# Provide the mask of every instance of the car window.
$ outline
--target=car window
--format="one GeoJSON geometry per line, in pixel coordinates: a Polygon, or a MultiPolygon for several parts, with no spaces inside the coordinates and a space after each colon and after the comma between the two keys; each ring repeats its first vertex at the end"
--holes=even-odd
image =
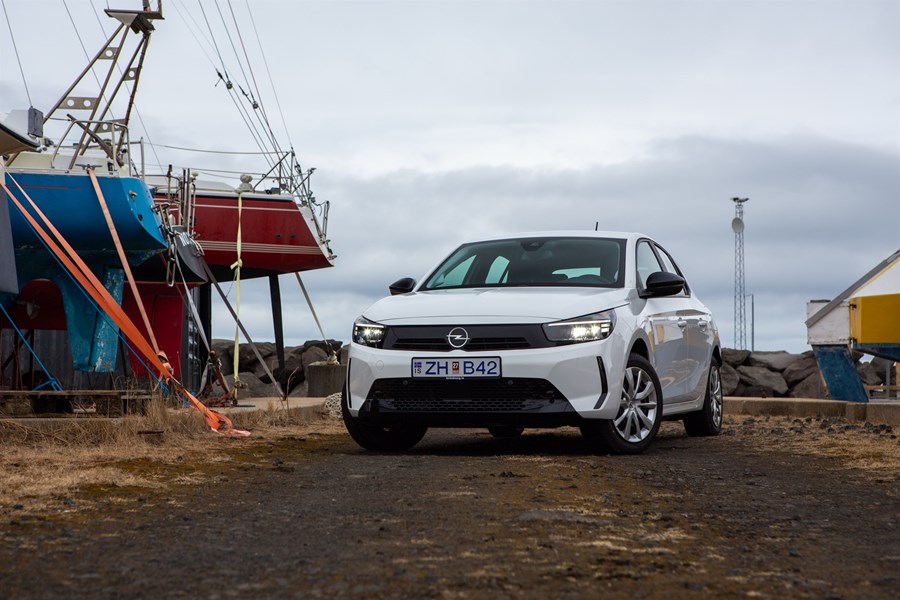
{"type": "Polygon", "coordinates": [[[522,238],[471,243],[462,246],[449,256],[427,279],[420,290],[443,289],[451,287],[517,286],[567,286],[622,287],[624,283],[624,257],[625,239],[560,237],[556,238],[522,238]]]}
{"type": "MultiPolygon", "coordinates": [[[[656,249],[659,257],[666,271],[683,277],[683,275],[674,262],[669,254],[663,248],[656,244],[656,249]]],[[[685,285],[685,289],[678,295],[685,296],[689,294],[689,289],[686,282],[685,285]]]]}
{"type": "Polygon", "coordinates": [[[636,257],[638,281],[640,288],[645,288],[647,277],[651,274],[656,272],[663,271],[663,269],[649,242],[643,241],[638,244],[637,249],[636,257]]]}
{"type": "Polygon", "coordinates": [[[510,261],[506,258],[502,256],[498,256],[492,263],[484,283],[491,284],[497,284],[505,282],[507,277],[510,261]]]}
{"type": "Polygon", "coordinates": [[[445,273],[435,282],[434,287],[440,288],[451,287],[458,287],[462,285],[465,280],[466,276],[475,261],[475,256],[471,256],[452,266],[450,270],[445,273]]]}

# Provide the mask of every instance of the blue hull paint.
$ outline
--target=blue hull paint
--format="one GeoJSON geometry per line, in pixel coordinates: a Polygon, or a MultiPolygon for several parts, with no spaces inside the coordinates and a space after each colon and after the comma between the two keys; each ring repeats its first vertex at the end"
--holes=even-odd
{"type": "MultiPolygon", "coordinates": [[[[94,273],[117,302],[121,303],[124,284],[124,273],[110,232],[91,181],[87,174],[18,172],[13,171],[12,175],[38,207],[94,273]]],[[[75,369],[90,372],[112,372],[115,368],[118,343],[118,328],[99,312],[86,292],[66,273],[14,205],[9,201],[10,222],[20,287],[33,279],[50,279],[60,290],[63,297],[68,335],[75,369]]],[[[131,177],[104,176],[98,173],[98,181],[129,263],[134,266],[165,250],[166,244],[161,231],[158,215],[152,211],[153,201],[149,190],[142,180],[131,177]]],[[[7,174],[6,183],[26,209],[30,209],[22,194],[7,174]]]]}
{"type": "Polygon", "coordinates": [[[856,402],[868,402],[868,395],[857,373],[856,366],[848,346],[844,345],[815,345],[813,348],[818,365],[823,376],[831,399],[856,402]]]}
{"type": "MultiPolygon", "coordinates": [[[[6,177],[6,184],[28,209],[19,189],[11,182],[10,175],[14,178],[75,250],[79,252],[111,252],[115,258],[115,247],[90,178],[86,173],[54,173],[16,172],[12,170],[6,177]]],[[[142,180],[132,177],[105,176],[98,173],[97,178],[120,239],[131,264],[137,264],[165,249],[166,243],[163,237],[158,216],[152,209],[154,205],[150,191],[142,180]]],[[[14,208],[9,212],[14,245],[17,249],[24,248],[45,249],[24,218],[14,208]]]]}

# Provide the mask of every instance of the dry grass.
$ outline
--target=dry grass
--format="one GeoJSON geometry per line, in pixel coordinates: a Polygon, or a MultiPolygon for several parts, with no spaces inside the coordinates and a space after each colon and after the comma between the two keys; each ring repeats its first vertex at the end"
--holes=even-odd
{"type": "Polygon", "coordinates": [[[879,431],[883,426],[862,425],[837,418],[826,419],[814,418],[809,420],[790,417],[752,417],[738,415],[726,418],[726,427],[742,433],[748,422],[752,422],[748,433],[754,437],[754,443],[757,447],[778,450],[788,450],[794,454],[832,458],[845,468],[856,469],[872,478],[891,477],[900,477],[900,440],[893,430],[879,431]]]}
{"type": "MultiPolygon", "coordinates": [[[[180,463],[187,460],[191,465],[226,460],[216,449],[235,440],[211,433],[200,413],[192,410],[173,411],[160,400],[149,402],[145,416],[130,415],[117,419],[89,418],[63,418],[34,422],[27,419],[8,419],[0,423],[0,510],[38,511],[59,503],[76,490],[92,486],[157,488],[163,484],[153,476],[153,469],[136,470],[126,466],[136,461],[164,464],[180,463]]],[[[269,434],[306,425],[304,418],[280,410],[275,403],[263,410],[230,415],[236,427],[251,430],[253,435],[249,442],[269,434]]],[[[175,483],[192,484],[194,477],[186,475],[175,483]]]]}

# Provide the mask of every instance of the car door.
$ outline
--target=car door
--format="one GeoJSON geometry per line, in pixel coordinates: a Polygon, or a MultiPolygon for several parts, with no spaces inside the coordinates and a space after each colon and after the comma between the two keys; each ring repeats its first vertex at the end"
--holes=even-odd
{"type": "MultiPolygon", "coordinates": [[[[696,400],[698,396],[705,393],[708,368],[713,342],[713,327],[709,310],[692,295],[690,288],[686,283],[683,293],[676,296],[683,299],[684,305],[677,315],[684,324],[684,337],[679,369],[684,380],[683,400],[688,402],[696,400]]],[[[669,254],[660,245],[654,245],[660,259],[666,271],[685,277],[669,254]]]]}
{"type": "MultiPolygon", "coordinates": [[[[684,310],[683,299],[672,297],[646,298],[643,310],[644,327],[652,346],[652,362],[656,370],[662,389],[664,403],[678,402],[685,394],[685,375],[680,365],[683,351],[686,323],[679,313],[684,310]]],[[[650,240],[640,240],[636,247],[637,287],[643,289],[649,275],[664,270],[650,240]]]]}

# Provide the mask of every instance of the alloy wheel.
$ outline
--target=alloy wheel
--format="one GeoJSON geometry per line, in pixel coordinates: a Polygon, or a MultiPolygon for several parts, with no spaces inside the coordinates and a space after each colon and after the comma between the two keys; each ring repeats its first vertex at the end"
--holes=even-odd
{"type": "Polygon", "coordinates": [[[658,418],[658,404],[656,391],[653,381],[648,373],[642,368],[635,366],[629,366],[625,371],[622,394],[619,410],[613,422],[615,430],[621,438],[630,443],[637,443],[642,441],[650,435],[658,418]]]}

